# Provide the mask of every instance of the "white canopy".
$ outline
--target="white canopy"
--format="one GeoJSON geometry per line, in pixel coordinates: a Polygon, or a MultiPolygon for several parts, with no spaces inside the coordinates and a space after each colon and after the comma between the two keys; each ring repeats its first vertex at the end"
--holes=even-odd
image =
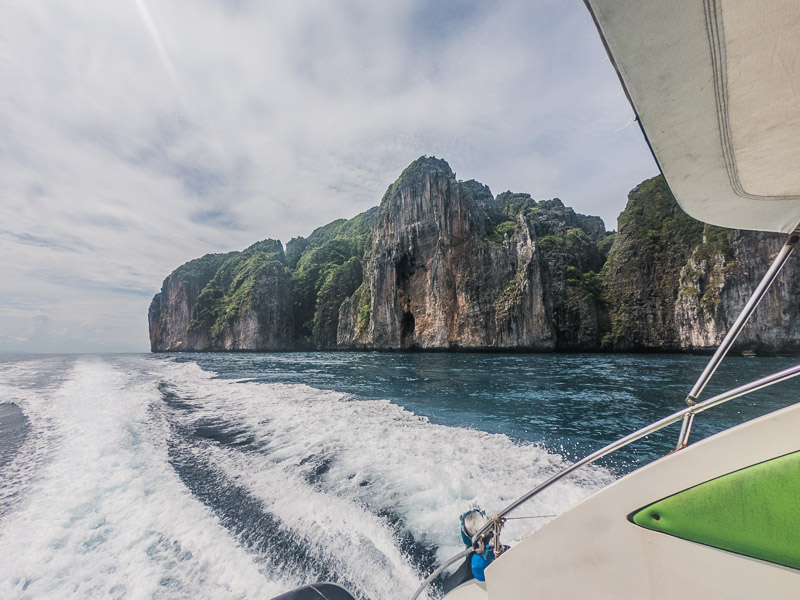
{"type": "Polygon", "coordinates": [[[732,228],[790,232],[800,221],[800,0],[584,0],[589,8],[656,158],[676,199],[689,215],[709,223],[732,228]]]}

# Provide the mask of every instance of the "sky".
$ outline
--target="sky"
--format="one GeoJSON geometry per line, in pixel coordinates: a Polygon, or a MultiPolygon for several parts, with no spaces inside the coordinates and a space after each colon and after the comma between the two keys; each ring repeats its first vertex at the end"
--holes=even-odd
{"type": "Polygon", "coordinates": [[[379,203],[383,193],[409,163],[423,154],[446,159],[460,179],[477,179],[497,194],[507,190],[530,193],[535,199],[560,198],[579,213],[601,216],[611,230],[631,188],[658,172],[582,0],[296,0],[48,0],[6,0],[0,30],[0,352],[148,352],[147,308],[165,277],[179,265],[207,253],[239,250],[266,237],[289,241],[335,219],[351,217],[379,203]]]}

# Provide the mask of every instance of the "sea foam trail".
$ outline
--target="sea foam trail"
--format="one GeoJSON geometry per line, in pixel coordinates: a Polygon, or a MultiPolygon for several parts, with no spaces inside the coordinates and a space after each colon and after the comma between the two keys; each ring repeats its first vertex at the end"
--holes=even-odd
{"type": "MultiPolygon", "coordinates": [[[[343,583],[363,600],[405,600],[437,562],[461,550],[457,517],[472,502],[494,512],[566,464],[563,458],[533,444],[519,444],[504,435],[434,424],[388,401],[367,400],[297,384],[268,384],[220,379],[194,365],[159,355],[69,359],[58,363],[32,360],[0,371],[0,401],[15,403],[26,416],[30,431],[10,463],[0,467],[0,503],[8,508],[0,514],[0,598],[269,598],[304,582],[329,578],[343,583]]],[[[557,513],[613,479],[605,470],[592,468],[557,485],[520,511],[520,516],[557,513]]],[[[503,540],[512,544],[544,521],[510,521],[503,540]]]]}
{"type": "Polygon", "coordinates": [[[58,435],[56,426],[47,409],[49,395],[60,386],[72,367],[73,359],[62,357],[9,359],[0,362],[0,402],[16,408],[22,416],[22,425],[15,430],[13,447],[7,446],[0,468],[0,527],[4,517],[33,484],[48,453],[58,435]]]}
{"type": "Polygon", "coordinates": [[[253,561],[219,523],[215,516],[188,492],[168,463],[165,424],[154,421],[148,405],[162,401],[152,379],[123,371],[102,360],[79,359],[60,387],[47,393],[29,394],[19,403],[32,425],[32,440],[42,447],[30,454],[23,444],[20,454],[36,459],[37,466],[28,479],[31,483],[1,522],[0,539],[0,598],[79,598],[96,597],[127,598],[222,598],[269,597],[286,586],[283,582],[273,584],[264,578],[253,561]]]}
{"type": "MultiPolygon", "coordinates": [[[[311,550],[315,560],[327,563],[343,582],[365,598],[405,598],[419,581],[419,570],[433,567],[425,558],[426,549],[436,551],[439,561],[461,550],[457,516],[473,502],[491,511],[498,509],[565,466],[563,458],[532,444],[518,444],[503,435],[437,425],[387,401],[360,400],[344,394],[299,385],[267,384],[216,379],[193,364],[164,364],[162,374],[169,397],[182,399],[191,410],[176,411],[175,418],[207,440],[194,446],[192,452],[259,500],[288,533],[311,550]]],[[[520,515],[553,514],[562,510],[613,479],[605,470],[594,468],[557,485],[527,505],[520,515]]],[[[509,521],[504,540],[513,543],[545,521],[509,521]]]]}

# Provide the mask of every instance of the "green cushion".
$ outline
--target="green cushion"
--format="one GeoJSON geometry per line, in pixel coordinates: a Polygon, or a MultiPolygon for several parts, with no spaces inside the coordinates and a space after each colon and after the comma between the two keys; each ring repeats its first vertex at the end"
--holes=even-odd
{"type": "Polygon", "coordinates": [[[634,523],[643,527],[702,544],[798,569],[800,569],[800,452],[796,452],[721,476],[663,499],[637,511],[631,517],[634,523]]]}

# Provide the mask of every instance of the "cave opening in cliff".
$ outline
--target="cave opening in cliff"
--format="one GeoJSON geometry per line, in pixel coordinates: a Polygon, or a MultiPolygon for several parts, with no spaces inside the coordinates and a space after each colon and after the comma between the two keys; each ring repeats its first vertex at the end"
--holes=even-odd
{"type": "Polygon", "coordinates": [[[400,259],[396,264],[396,283],[398,287],[402,287],[411,277],[415,271],[415,259],[409,254],[407,253],[402,255],[400,259]]]}
{"type": "Polygon", "coordinates": [[[403,313],[401,324],[401,337],[406,338],[409,336],[413,335],[415,328],[415,319],[413,313],[407,311],[403,313]]]}

